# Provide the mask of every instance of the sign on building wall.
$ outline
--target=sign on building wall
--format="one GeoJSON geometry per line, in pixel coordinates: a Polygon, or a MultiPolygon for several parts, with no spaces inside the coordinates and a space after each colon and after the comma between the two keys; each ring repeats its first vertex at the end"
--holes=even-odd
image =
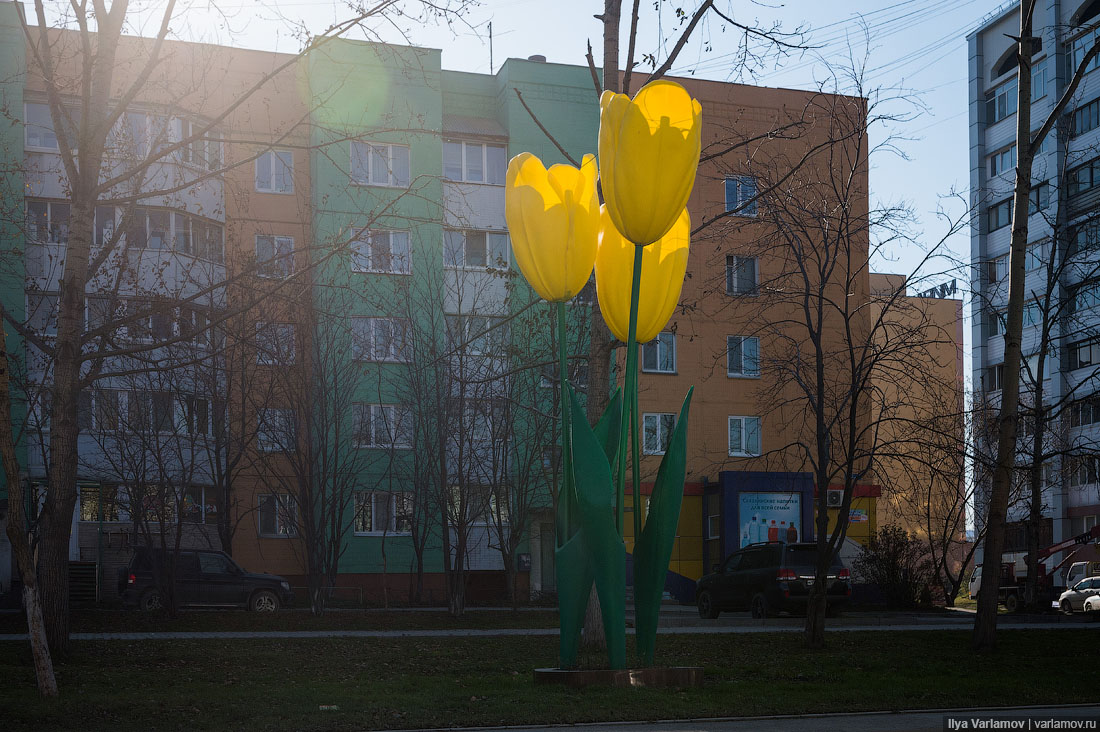
{"type": "Polygon", "coordinates": [[[741,492],[739,498],[740,548],[752,543],[771,541],[794,542],[802,537],[800,492],[741,492]]]}

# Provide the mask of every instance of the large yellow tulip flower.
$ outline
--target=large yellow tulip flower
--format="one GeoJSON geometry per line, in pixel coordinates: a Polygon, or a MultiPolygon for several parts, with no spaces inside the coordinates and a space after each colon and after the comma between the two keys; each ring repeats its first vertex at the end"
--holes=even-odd
{"type": "Polygon", "coordinates": [[[596,190],[597,168],[594,155],[585,155],[579,168],[563,164],[552,165],[548,170],[535,155],[525,152],[513,158],[508,167],[505,191],[506,218],[517,265],[530,285],[542,298],[552,302],[567,301],[579,293],[590,277],[596,255],[599,226],[599,204],[596,190]]]}
{"type": "Polygon", "coordinates": [[[686,205],[693,186],[701,150],[701,105],[679,84],[664,79],[643,86],[632,100],[625,95],[605,91],[601,97],[601,115],[598,148],[603,196],[611,218],[618,230],[634,244],[647,245],[659,239],[671,228],[686,205]]]}
{"type": "MultiPolygon", "coordinates": [[[[687,265],[690,234],[690,217],[686,208],[681,212],[671,229],[656,242],[643,248],[636,341],[644,344],[656,337],[668,322],[679,300],[687,265]]],[[[601,206],[599,245],[595,265],[597,295],[602,315],[612,333],[626,343],[628,336],[633,265],[636,246],[621,235],[610,218],[609,206],[601,206]]]]}

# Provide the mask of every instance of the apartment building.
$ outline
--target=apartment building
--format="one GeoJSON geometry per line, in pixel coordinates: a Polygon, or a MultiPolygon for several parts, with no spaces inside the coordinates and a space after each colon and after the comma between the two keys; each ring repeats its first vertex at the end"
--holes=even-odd
{"type": "MultiPolygon", "coordinates": [[[[1092,62],[1069,105],[1041,145],[1034,164],[1026,268],[1021,393],[1024,427],[1018,447],[1020,466],[1031,466],[1036,402],[1040,403],[1049,428],[1043,445],[1041,546],[1083,533],[1095,525],[1100,511],[1100,485],[1096,469],[1098,412],[1093,409],[1097,380],[1093,351],[1098,325],[1095,296],[1097,272],[1095,170],[1100,138],[1096,110],[1100,104],[1100,78],[1092,62]],[[1045,366],[1039,373],[1038,355],[1046,350],[1045,366]]],[[[971,192],[976,213],[971,226],[973,310],[973,380],[977,401],[994,411],[1000,402],[1012,190],[1016,157],[1017,66],[1011,36],[1019,34],[1019,8],[1008,4],[968,37],[971,192]]],[[[1035,50],[1032,73],[1032,124],[1037,129],[1048,115],[1086,51],[1095,41],[1100,2],[1038,3],[1034,20],[1035,50]]],[[[1019,484],[1012,494],[1005,551],[1025,551],[1030,489],[1019,484]]],[[[984,520],[988,479],[978,482],[977,520],[984,520]]],[[[991,457],[996,446],[981,440],[978,448],[991,457]]]]}
{"type": "MultiPolygon", "coordinates": [[[[595,151],[599,111],[588,68],[509,58],[494,75],[446,71],[440,50],[339,40],[326,44],[304,57],[188,43],[167,43],[169,57],[120,119],[118,165],[154,158],[146,179],[97,213],[97,235],[122,246],[123,253],[88,290],[88,331],[112,324],[103,376],[84,400],[80,442],[81,481],[71,558],[95,566],[100,599],[113,595],[113,569],[135,544],[180,537],[183,544],[225,548],[247,569],[282,574],[301,590],[310,574],[325,570],[311,541],[337,535],[337,593],[361,603],[443,601],[457,565],[471,601],[502,602],[511,576],[520,598],[554,592],[552,492],[561,471],[556,437],[551,316],[513,269],[504,215],[504,174],[510,157],[529,150],[550,164],[595,151]],[[199,132],[193,144],[155,154],[199,132]]],[[[747,540],[812,538],[815,484],[796,449],[806,417],[796,388],[779,378],[780,346],[800,337],[786,324],[792,304],[758,296],[790,274],[775,233],[777,211],[756,193],[789,170],[790,161],[847,125],[842,147],[858,159],[849,209],[866,217],[867,195],[862,99],[683,79],[703,106],[705,158],[689,206],[695,222],[714,222],[694,243],[680,307],[662,336],[641,352],[642,482],[647,492],[681,399],[694,383],[687,488],[668,587],[688,599],[696,577],[747,540]],[[801,134],[743,145],[781,123],[801,134]]],[[[4,98],[14,105],[11,166],[27,172],[26,193],[6,202],[26,224],[13,234],[13,284],[2,292],[47,339],[57,273],[65,251],[65,195],[56,136],[32,66],[6,43],[4,98]]],[[[29,482],[43,482],[45,369],[28,368],[29,426],[25,450],[29,482]]],[[[846,514],[830,510],[830,521],[847,520],[849,537],[865,541],[877,524],[877,498],[890,481],[878,473],[859,483],[846,514]]],[[[852,237],[850,281],[818,283],[867,303],[873,292],[865,229],[852,237]]],[[[575,357],[573,384],[584,392],[590,292],[572,305],[568,349],[575,357]]],[[[124,39],[119,89],[150,49],[142,39],[124,39]]],[[[22,45],[13,5],[0,4],[0,30],[22,45]]],[[[801,177],[810,186],[826,162],[801,177]]]]}

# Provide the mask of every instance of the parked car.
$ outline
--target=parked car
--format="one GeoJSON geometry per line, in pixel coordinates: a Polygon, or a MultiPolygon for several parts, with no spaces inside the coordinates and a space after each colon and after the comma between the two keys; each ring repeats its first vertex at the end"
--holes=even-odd
{"type": "MultiPolygon", "coordinates": [[[[255,612],[272,612],[292,603],[293,595],[288,581],[279,576],[247,572],[222,551],[184,550],[179,553],[175,572],[174,593],[178,607],[243,607],[255,612]]],[[[168,557],[158,549],[139,546],[127,567],[120,569],[118,581],[119,593],[124,607],[136,607],[144,611],[156,610],[163,606],[161,595],[154,577],[154,568],[166,574],[168,557]]]]}
{"type": "MultiPolygon", "coordinates": [[[[817,547],[815,543],[793,543],[770,542],[749,545],[731,554],[715,573],[706,575],[697,582],[696,598],[700,617],[716,619],[721,611],[750,609],[753,618],[763,618],[780,611],[805,612],[810,591],[814,581],[817,547]]],[[[826,597],[827,609],[835,613],[848,603],[851,591],[850,574],[838,557],[834,557],[829,569],[826,597]]]]}
{"type": "Polygon", "coordinates": [[[1089,605],[1089,609],[1093,608],[1100,599],[1100,575],[1081,580],[1061,594],[1058,601],[1058,607],[1065,615],[1080,611],[1086,611],[1086,601],[1089,605]]]}

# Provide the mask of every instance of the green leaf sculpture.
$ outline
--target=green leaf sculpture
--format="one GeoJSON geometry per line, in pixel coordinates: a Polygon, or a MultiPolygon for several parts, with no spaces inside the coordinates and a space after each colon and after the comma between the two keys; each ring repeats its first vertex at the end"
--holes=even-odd
{"type": "Polygon", "coordinates": [[[658,616],[681,508],[686,470],[686,442],[689,407],[693,392],[693,386],[685,398],[679,417],[660,465],[650,500],[648,515],[634,552],[634,593],[636,640],[638,653],[644,665],[653,665],[658,616]]]}
{"type": "MultiPolygon", "coordinates": [[[[579,431],[586,442],[584,464],[578,467],[578,452],[573,446],[573,435],[567,435],[567,449],[571,450],[574,472],[564,476],[558,502],[566,509],[557,511],[557,528],[560,545],[555,551],[560,633],[559,638],[559,664],[561,668],[574,668],[577,664],[578,647],[591,587],[596,580],[602,608],[609,607],[604,598],[609,580],[614,582],[615,570],[593,553],[594,547],[601,547],[597,554],[607,554],[606,547],[610,544],[614,554],[614,543],[604,536],[591,540],[604,532],[601,522],[583,517],[593,502],[600,503],[601,490],[586,478],[583,490],[588,500],[581,502],[578,497],[576,473],[590,474],[589,463],[596,462],[595,472],[599,473],[599,457],[603,459],[607,475],[605,491],[614,502],[614,490],[610,480],[610,464],[615,461],[623,393],[618,388],[593,432],[582,413],[579,418],[575,395],[570,388],[574,435],[579,431]],[[591,450],[593,440],[599,450],[591,450]],[[600,580],[595,579],[600,569],[600,580]]],[[[614,647],[607,629],[618,627],[622,638],[618,644],[620,664],[614,668],[625,668],[625,597],[620,597],[618,621],[608,622],[608,609],[603,610],[605,632],[610,656],[614,647]]],[[[622,573],[617,582],[621,589],[625,584],[625,549],[616,531],[613,516],[609,519],[611,533],[619,543],[618,553],[624,564],[622,573]]],[[[593,514],[597,516],[602,512],[598,507],[593,514]]]]}

